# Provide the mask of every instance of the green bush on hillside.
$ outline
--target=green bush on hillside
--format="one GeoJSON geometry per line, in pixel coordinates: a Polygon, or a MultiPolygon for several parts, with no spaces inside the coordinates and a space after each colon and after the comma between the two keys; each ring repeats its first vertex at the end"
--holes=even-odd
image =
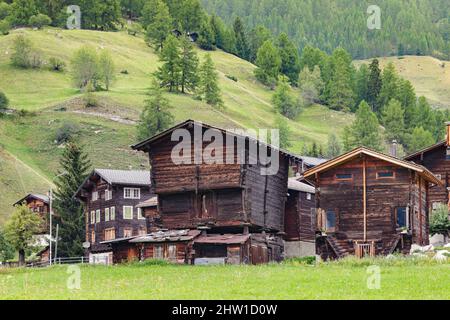
{"type": "Polygon", "coordinates": [[[0,91],[0,111],[6,110],[8,108],[9,104],[9,100],[4,93],[0,91]]]}
{"type": "Polygon", "coordinates": [[[65,143],[71,140],[75,134],[77,134],[80,130],[80,129],[75,123],[71,122],[66,122],[57,130],[55,139],[58,144],[65,143]]]}
{"type": "Polygon", "coordinates": [[[5,19],[0,21],[0,34],[3,35],[8,35],[11,28],[11,26],[8,20],[5,19]]]}
{"type": "Polygon", "coordinates": [[[29,23],[31,27],[35,28],[40,29],[51,24],[52,22],[51,18],[44,14],[39,13],[39,14],[31,16],[29,20],[29,23]]]}
{"type": "Polygon", "coordinates": [[[53,57],[49,59],[49,63],[50,67],[53,71],[62,71],[64,70],[66,65],[65,62],[58,58],[54,57],[53,57]]]}
{"type": "Polygon", "coordinates": [[[11,56],[11,61],[14,66],[22,68],[39,68],[42,64],[42,59],[40,53],[34,49],[29,39],[22,35],[18,35],[14,40],[13,45],[13,52],[11,56]]]}

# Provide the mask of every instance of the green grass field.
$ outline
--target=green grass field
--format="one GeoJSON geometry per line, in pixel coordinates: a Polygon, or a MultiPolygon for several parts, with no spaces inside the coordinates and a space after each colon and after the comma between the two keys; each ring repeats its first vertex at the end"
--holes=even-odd
{"type": "Polygon", "coordinates": [[[0,269],[0,299],[446,299],[450,299],[450,264],[440,264],[429,261],[406,262],[402,259],[396,262],[388,262],[386,259],[364,260],[349,262],[326,263],[315,266],[308,265],[278,264],[255,266],[163,266],[143,264],[136,264],[113,266],[80,266],[80,289],[68,289],[67,282],[73,284],[74,271],[66,266],[58,266],[40,269],[0,269]],[[367,267],[377,264],[380,268],[380,288],[369,289],[368,284],[375,284],[370,278],[372,274],[367,267]]]}

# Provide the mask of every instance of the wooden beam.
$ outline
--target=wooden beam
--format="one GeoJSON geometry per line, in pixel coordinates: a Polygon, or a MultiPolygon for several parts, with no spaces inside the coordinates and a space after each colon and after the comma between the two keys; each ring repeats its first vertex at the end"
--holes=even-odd
{"type": "Polygon", "coordinates": [[[419,226],[419,241],[420,245],[423,245],[423,236],[422,231],[423,233],[422,226],[422,186],[422,178],[423,177],[419,176],[419,208],[418,212],[419,226]]]}
{"type": "Polygon", "coordinates": [[[363,160],[363,221],[364,219],[363,223],[364,231],[363,230],[364,237],[364,241],[367,241],[367,191],[366,172],[366,157],[364,157],[363,160]]]}

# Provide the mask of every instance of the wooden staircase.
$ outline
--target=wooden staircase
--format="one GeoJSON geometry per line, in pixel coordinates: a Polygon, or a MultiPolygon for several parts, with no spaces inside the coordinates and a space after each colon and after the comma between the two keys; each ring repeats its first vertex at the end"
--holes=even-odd
{"type": "Polygon", "coordinates": [[[331,236],[327,236],[327,240],[329,244],[333,249],[335,253],[338,258],[342,258],[349,255],[353,255],[355,252],[353,245],[346,239],[338,239],[335,237],[331,236]]]}

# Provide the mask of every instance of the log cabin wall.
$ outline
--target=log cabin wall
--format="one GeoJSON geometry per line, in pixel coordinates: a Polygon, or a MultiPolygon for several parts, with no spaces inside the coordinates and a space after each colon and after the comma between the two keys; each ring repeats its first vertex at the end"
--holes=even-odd
{"type": "Polygon", "coordinates": [[[141,234],[145,234],[147,230],[146,219],[142,219],[138,217],[138,211],[136,207],[142,200],[149,198],[153,195],[149,187],[142,187],[130,186],[130,188],[140,188],[140,199],[124,199],[124,188],[129,186],[116,185],[112,186],[100,178],[95,184],[91,190],[85,194],[86,200],[84,208],[86,220],[86,241],[91,242],[93,251],[95,251],[95,245],[105,240],[105,229],[114,229],[115,238],[121,238],[126,236],[125,233],[130,231],[132,236],[141,234]],[[133,219],[124,219],[123,214],[123,206],[133,206],[133,219]],[[115,220],[105,221],[105,209],[115,208],[115,220]],[[100,222],[91,223],[91,212],[100,210],[100,222]],[[112,190],[112,200],[105,200],[105,190],[112,190]],[[92,201],[92,192],[98,192],[98,200],[92,201]],[[95,233],[95,239],[92,238],[93,233],[95,233]]]}
{"type": "Polygon", "coordinates": [[[419,154],[413,157],[407,157],[407,159],[416,163],[422,165],[439,177],[443,183],[443,186],[432,186],[429,190],[429,209],[431,213],[433,207],[440,203],[443,204],[449,204],[449,194],[447,189],[450,185],[449,183],[450,165],[450,160],[447,160],[446,156],[447,148],[445,144],[442,144],[429,151],[422,154],[419,154]]]}
{"type": "Polygon", "coordinates": [[[313,243],[315,242],[316,223],[315,206],[315,196],[311,193],[308,199],[308,193],[299,191],[289,190],[289,195],[287,199],[285,213],[285,232],[286,234],[284,238],[287,241],[301,241],[313,243]]]}
{"type": "MultiPolygon", "coordinates": [[[[366,164],[367,206],[367,240],[382,240],[387,245],[397,233],[396,218],[396,208],[411,206],[415,199],[411,199],[410,190],[418,187],[411,180],[411,174],[409,170],[375,158],[367,157],[366,164]],[[393,172],[394,177],[381,177],[377,175],[383,172],[393,172]]],[[[358,158],[319,174],[320,202],[320,208],[326,211],[334,211],[336,215],[336,223],[335,232],[338,237],[351,240],[363,240],[364,227],[363,202],[363,158],[358,158]]]]}

